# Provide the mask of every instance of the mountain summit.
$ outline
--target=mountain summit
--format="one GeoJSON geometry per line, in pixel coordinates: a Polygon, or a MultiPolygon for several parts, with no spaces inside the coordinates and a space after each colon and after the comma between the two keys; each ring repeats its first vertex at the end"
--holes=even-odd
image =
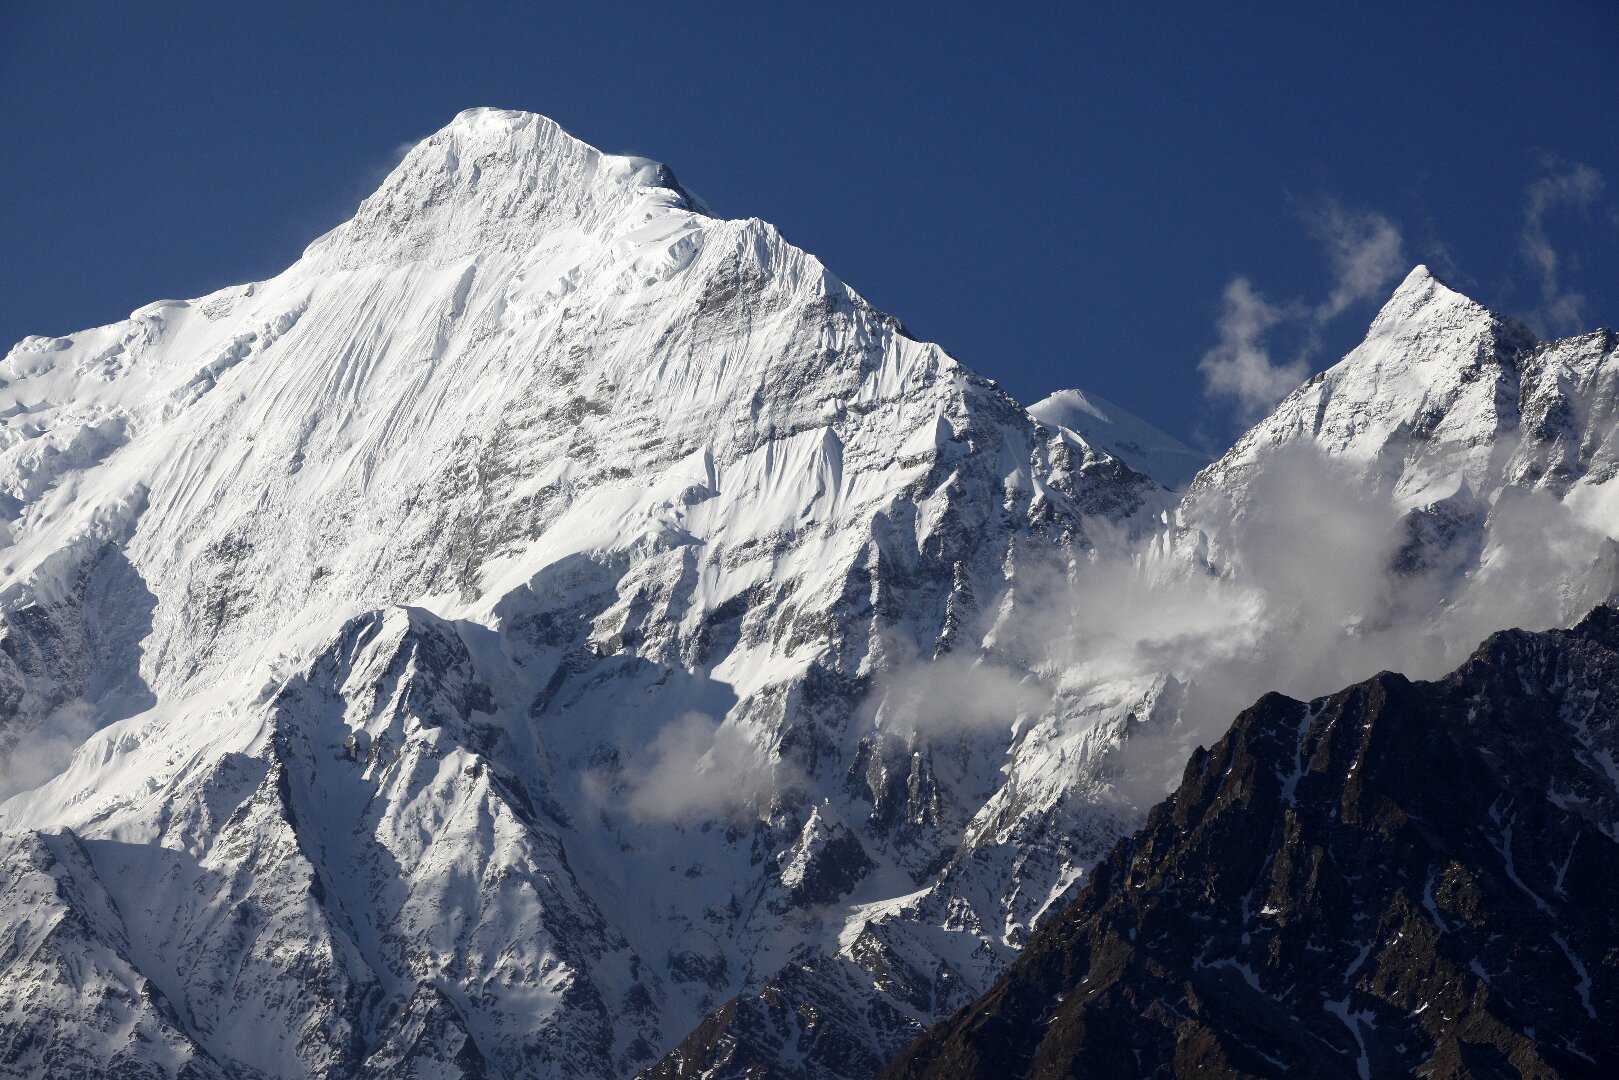
{"type": "Polygon", "coordinates": [[[364,200],[353,218],[311,244],[304,257],[327,269],[405,262],[443,265],[474,255],[530,250],[543,243],[621,226],[626,215],[652,220],[665,211],[703,212],[702,204],[682,189],[667,166],[647,159],[606,154],[573,137],[551,119],[533,113],[481,108],[463,111],[451,123],[409,151],[373,195],[364,200]]]}

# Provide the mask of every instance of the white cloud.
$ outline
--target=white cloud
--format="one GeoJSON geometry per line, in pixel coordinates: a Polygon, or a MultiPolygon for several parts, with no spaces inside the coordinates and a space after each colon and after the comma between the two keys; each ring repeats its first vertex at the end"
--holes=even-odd
{"type": "Polygon", "coordinates": [[[1545,161],[1545,174],[1530,184],[1527,190],[1523,225],[1519,235],[1520,252],[1538,276],[1541,295],[1541,308],[1536,314],[1544,329],[1554,333],[1574,333],[1582,327],[1586,303],[1585,295],[1565,288],[1566,261],[1552,244],[1547,231],[1547,218],[1555,213],[1572,212],[1584,217],[1602,196],[1605,186],[1601,173],[1587,165],[1548,157],[1545,161]]]}
{"type": "Polygon", "coordinates": [[[1295,317],[1288,309],[1269,303],[1244,276],[1230,281],[1222,297],[1222,311],[1218,321],[1219,343],[1201,358],[1198,369],[1205,375],[1207,393],[1236,399],[1246,421],[1272,406],[1302,381],[1309,371],[1302,357],[1281,364],[1272,359],[1266,340],[1272,328],[1295,317]]]}
{"type": "MultiPolygon", "coordinates": [[[[619,774],[613,787],[633,817],[645,821],[694,821],[737,816],[765,811],[774,793],[791,786],[795,776],[789,766],[773,761],[767,749],[756,745],[735,724],[724,724],[702,713],[690,712],[665,725],[650,744],[619,774]]],[[[605,778],[597,776],[594,790],[598,797],[605,795],[605,778]]]]}
{"type": "Polygon", "coordinates": [[[1358,302],[1381,296],[1400,273],[1408,268],[1401,231],[1389,218],[1373,211],[1348,209],[1331,199],[1306,214],[1307,226],[1324,244],[1331,280],[1327,297],[1312,305],[1297,299],[1280,303],[1267,300],[1244,275],[1233,278],[1224,291],[1218,323],[1219,343],[1201,358],[1198,369],[1205,375],[1205,393],[1235,400],[1244,421],[1250,421],[1273,406],[1306,378],[1323,327],[1358,302]],[[1287,360],[1274,359],[1271,343],[1277,330],[1301,343],[1287,360]]]}
{"type": "Polygon", "coordinates": [[[1021,715],[1037,715],[1049,704],[1052,694],[1025,672],[979,660],[947,654],[926,662],[902,663],[877,686],[867,705],[868,719],[877,729],[896,734],[946,735],[1008,727],[1021,715]]]}
{"type": "Polygon", "coordinates": [[[1567,623],[1604,598],[1612,579],[1592,572],[1614,535],[1619,495],[1596,488],[1564,504],[1541,492],[1509,492],[1480,520],[1482,551],[1469,573],[1457,575],[1455,562],[1397,573],[1395,563],[1413,534],[1392,495],[1367,484],[1355,468],[1304,443],[1262,452],[1239,499],[1216,488],[1184,507],[1182,521],[1153,544],[1117,544],[1067,572],[1054,571],[1018,610],[1019,636],[1006,661],[1055,674],[1057,711],[1082,717],[1089,702],[1117,700],[1120,687],[1139,687],[1145,675],[1169,676],[1182,687],[1172,728],[1139,734],[1121,751],[1109,776],[1120,792],[1144,806],[1160,798],[1193,743],[1212,744],[1240,711],[1272,689],[1303,699],[1333,692],[1385,669],[1435,679],[1455,668],[1488,634],[1511,626],[1539,629],[1567,623]],[[1188,557],[1194,546],[1208,556],[1212,567],[1188,557]]]}
{"type": "Polygon", "coordinates": [[[23,736],[8,752],[0,755],[0,801],[44,783],[64,769],[75,751],[99,726],[94,708],[77,697],[61,706],[45,718],[37,728],[23,736]]]}
{"type": "Polygon", "coordinates": [[[1314,309],[1314,318],[1322,324],[1355,304],[1373,298],[1382,299],[1389,285],[1408,268],[1400,229],[1384,215],[1369,210],[1348,210],[1334,200],[1327,200],[1308,220],[1312,230],[1325,244],[1333,281],[1328,298],[1314,309]]]}

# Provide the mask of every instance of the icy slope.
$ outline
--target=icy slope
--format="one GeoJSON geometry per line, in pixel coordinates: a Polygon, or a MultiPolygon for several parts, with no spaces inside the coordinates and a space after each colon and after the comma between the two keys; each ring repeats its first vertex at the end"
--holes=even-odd
{"type": "MultiPolygon", "coordinates": [[[[0,1032],[4,1060],[20,1063],[40,1031],[75,1048],[85,1076],[129,1056],[167,1076],[195,1060],[240,1076],[452,1075],[623,1076],[648,1063],[730,995],[763,982],[805,944],[836,950],[851,899],[872,904],[914,892],[948,856],[994,780],[1017,717],[1004,714],[935,750],[901,707],[873,716],[867,699],[887,675],[949,652],[967,666],[986,649],[975,627],[1017,617],[1021,565],[1063,565],[1086,546],[1086,522],[1152,522],[1168,492],[1114,458],[1038,423],[995,387],[899,328],[763,222],[713,219],[655,163],[600,154],[536,115],[473,110],[413,150],[357,213],[274,280],[146,307],[121,324],[18,345],[0,365],[7,519],[0,674],[12,787],[56,765],[42,750],[92,734],[60,775],[0,806],[18,860],[49,850],[66,893],[108,897],[60,924],[57,947],[106,971],[108,999],[160,1001],[112,1030],[63,973],[7,962],[0,983],[39,1005],[0,1032]]],[[[901,1008],[892,1040],[934,1014],[927,1002],[901,1008]]],[[[986,957],[973,988],[999,969],[986,957]]]]}

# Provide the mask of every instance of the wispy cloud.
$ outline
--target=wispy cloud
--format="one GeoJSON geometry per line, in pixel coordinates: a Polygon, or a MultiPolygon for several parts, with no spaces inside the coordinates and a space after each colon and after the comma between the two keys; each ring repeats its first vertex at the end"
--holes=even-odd
{"type": "Polygon", "coordinates": [[[1066,730],[1091,748],[1118,737],[1118,730],[1099,727],[1157,678],[1172,680],[1178,691],[1156,700],[1163,726],[1128,727],[1105,781],[1143,809],[1163,796],[1192,746],[1219,738],[1236,713],[1272,689],[1308,700],[1385,669],[1432,679],[1455,667],[1491,632],[1510,626],[1538,629],[1566,623],[1606,596],[1610,580],[1592,572],[1619,532],[1619,494],[1562,502],[1543,492],[1508,492],[1486,514],[1464,515],[1461,537],[1438,547],[1424,544],[1417,525],[1436,510],[1411,511],[1352,462],[1325,453],[1309,439],[1257,451],[1239,488],[1212,488],[1182,505],[1175,524],[1148,546],[1101,532],[1091,557],[1068,564],[1020,564],[1014,600],[989,603],[969,636],[993,642],[995,663],[924,663],[889,676],[875,695],[901,722],[878,715],[875,728],[928,739],[961,731],[1007,730],[1024,712],[1037,716],[1023,730],[1052,723],[1042,737],[1066,730]],[[1040,672],[1039,684],[1019,674],[1040,672]]]}
{"type": "Polygon", "coordinates": [[[626,809],[635,820],[685,822],[743,817],[763,813],[774,794],[800,786],[802,779],[797,770],[751,740],[742,728],[692,711],[663,726],[652,741],[615,775],[594,772],[586,777],[586,794],[603,804],[626,809]]]}
{"type": "Polygon", "coordinates": [[[100,725],[93,707],[81,699],[73,699],[53,712],[33,731],[8,750],[0,753],[0,801],[44,783],[66,767],[74,752],[100,725]]]}
{"type": "MultiPolygon", "coordinates": [[[[979,660],[947,654],[926,662],[903,660],[880,680],[866,706],[867,719],[873,726],[893,734],[950,735],[1006,727],[1022,715],[1037,715],[1050,704],[1051,692],[1021,670],[979,660]]],[[[903,644],[897,643],[892,651],[903,654],[903,644]]]]}
{"type": "Polygon", "coordinates": [[[1542,307],[1534,314],[1546,330],[1555,333],[1575,332],[1582,326],[1587,301],[1584,295],[1567,287],[1565,280],[1568,262],[1551,243],[1547,228],[1548,217],[1567,212],[1585,218],[1602,197],[1605,187],[1604,179],[1596,169],[1584,164],[1547,156],[1543,162],[1544,174],[1528,185],[1522,228],[1519,235],[1519,251],[1538,276],[1542,307]]]}
{"type": "Polygon", "coordinates": [[[1325,245],[1332,276],[1332,285],[1327,299],[1315,307],[1313,314],[1316,320],[1323,323],[1337,316],[1355,304],[1381,296],[1391,282],[1407,269],[1401,231],[1388,217],[1372,211],[1346,209],[1335,201],[1328,200],[1306,218],[1311,230],[1325,245]]]}
{"type": "Polygon", "coordinates": [[[1281,364],[1272,358],[1267,342],[1270,332],[1281,323],[1297,318],[1300,313],[1268,302],[1244,276],[1230,280],[1223,293],[1221,314],[1218,320],[1219,343],[1202,357],[1198,367],[1205,376],[1207,393],[1236,399],[1245,421],[1281,399],[1304,378],[1309,369],[1302,356],[1281,364]]]}
{"type": "Polygon", "coordinates": [[[1313,304],[1297,298],[1281,302],[1268,301],[1245,276],[1234,277],[1225,288],[1217,328],[1220,341],[1199,360],[1207,395],[1235,400],[1244,421],[1251,420],[1275,404],[1307,376],[1323,327],[1354,305],[1382,294],[1407,265],[1401,230],[1387,217],[1374,211],[1348,208],[1329,198],[1304,213],[1307,228],[1323,243],[1331,281],[1326,296],[1313,304]],[[1296,343],[1285,360],[1275,358],[1272,343],[1278,333],[1286,331],[1296,343]]]}

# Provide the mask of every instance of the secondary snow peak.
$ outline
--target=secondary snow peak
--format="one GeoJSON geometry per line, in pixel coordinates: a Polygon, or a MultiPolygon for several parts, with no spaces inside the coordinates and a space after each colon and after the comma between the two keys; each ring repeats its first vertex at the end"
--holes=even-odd
{"type": "Polygon", "coordinates": [[[1374,337],[1381,331],[1403,332],[1421,322],[1441,328],[1456,328],[1463,324],[1473,324],[1479,327],[1492,327],[1515,339],[1514,346],[1527,349],[1536,343],[1532,334],[1516,320],[1502,316],[1450,286],[1423,264],[1418,264],[1395,290],[1373,321],[1367,337],[1374,337]]]}
{"type": "Polygon", "coordinates": [[[1097,395],[1075,389],[1059,390],[1029,407],[1028,411],[1043,423],[1069,430],[1085,443],[1120,459],[1132,469],[1174,490],[1183,490],[1197,472],[1209,463],[1209,458],[1097,395]]]}

